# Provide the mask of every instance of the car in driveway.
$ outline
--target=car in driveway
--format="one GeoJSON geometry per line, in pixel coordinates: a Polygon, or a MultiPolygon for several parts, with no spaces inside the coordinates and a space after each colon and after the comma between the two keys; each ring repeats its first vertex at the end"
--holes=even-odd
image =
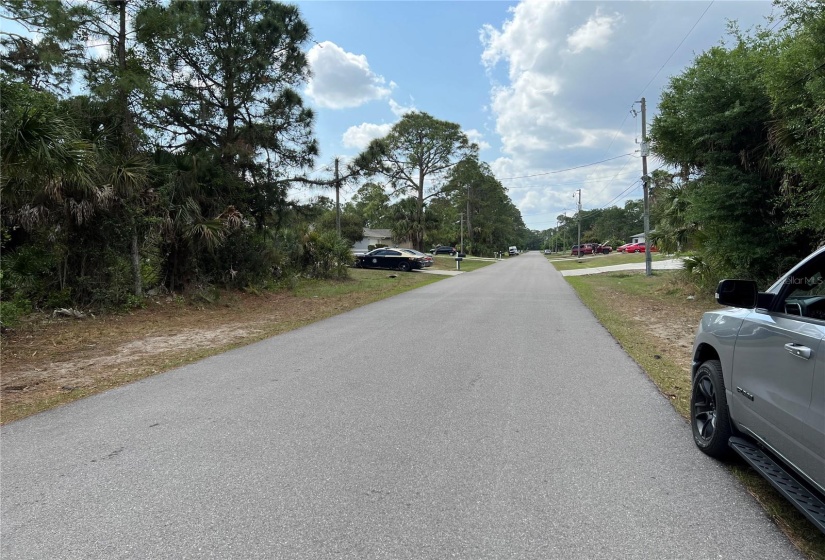
{"type": "Polygon", "coordinates": [[[584,244],[580,246],[578,245],[573,245],[571,251],[571,255],[575,256],[579,256],[593,253],[593,249],[591,244],[584,244]]]}
{"type": "MultiPolygon", "coordinates": [[[[623,250],[626,253],[641,253],[645,252],[645,243],[632,243],[625,246],[623,250]]],[[[652,245],[651,244],[650,249],[651,252],[658,252],[658,248],[652,245]]]]}
{"type": "Polygon", "coordinates": [[[419,257],[423,260],[424,267],[430,267],[434,264],[434,259],[432,255],[421,252],[413,249],[407,248],[393,248],[405,252],[410,253],[419,257]]]}
{"type": "Polygon", "coordinates": [[[728,307],[703,314],[694,342],[691,375],[690,418],[694,442],[705,454],[722,459],[736,452],[825,533],[825,250],[824,246],[799,263],[764,292],[758,292],[756,283],[750,280],[730,279],[719,282],[716,295],[718,303],[728,307]]]}
{"type": "Polygon", "coordinates": [[[615,250],[618,252],[624,252],[628,246],[633,245],[633,243],[628,243],[621,245],[615,250]]]}
{"type": "Polygon", "coordinates": [[[455,255],[457,251],[454,247],[450,246],[438,246],[433,248],[430,252],[434,255],[444,254],[455,255]]]}
{"type": "Polygon", "coordinates": [[[424,267],[424,262],[422,258],[418,256],[401,249],[389,248],[377,248],[363,255],[356,255],[355,266],[359,268],[380,268],[396,270],[407,272],[416,269],[420,269],[424,267]]]}

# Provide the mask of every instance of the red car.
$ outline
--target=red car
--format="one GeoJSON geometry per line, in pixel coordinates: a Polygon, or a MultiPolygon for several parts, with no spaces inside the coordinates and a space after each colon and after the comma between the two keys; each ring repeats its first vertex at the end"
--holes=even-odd
{"type": "Polygon", "coordinates": [[[574,245],[572,248],[571,255],[578,256],[588,254],[592,254],[593,252],[592,244],[583,244],[580,249],[579,245],[574,245]]]}
{"type": "MultiPolygon", "coordinates": [[[[645,251],[645,243],[631,243],[618,250],[628,253],[640,253],[645,251]]],[[[652,245],[651,244],[650,249],[651,252],[658,252],[658,248],[652,245]]]]}

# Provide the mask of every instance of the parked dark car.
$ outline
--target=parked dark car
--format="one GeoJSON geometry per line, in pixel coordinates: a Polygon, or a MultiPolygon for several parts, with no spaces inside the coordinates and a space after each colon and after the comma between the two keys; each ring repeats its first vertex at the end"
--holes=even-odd
{"type": "Polygon", "coordinates": [[[377,248],[363,255],[356,255],[355,266],[361,268],[380,268],[398,270],[406,272],[415,269],[420,269],[424,267],[424,262],[422,258],[401,249],[383,248],[377,248]]]}
{"type": "Polygon", "coordinates": [[[694,443],[706,454],[721,459],[735,451],[825,533],[825,246],[798,264],[764,292],[758,292],[756,283],[749,280],[722,280],[716,291],[717,303],[729,307],[705,313],[697,330],[693,351],[690,415],[694,443]]]}
{"type": "Polygon", "coordinates": [[[454,255],[457,252],[455,248],[451,246],[437,246],[430,251],[433,255],[444,254],[454,255]]]}
{"type": "Polygon", "coordinates": [[[408,248],[394,248],[404,252],[411,253],[421,258],[423,262],[424,267],[429,267],[433,265],[434,259],[432,255],[420,252],[416,250],[408,248]]]}

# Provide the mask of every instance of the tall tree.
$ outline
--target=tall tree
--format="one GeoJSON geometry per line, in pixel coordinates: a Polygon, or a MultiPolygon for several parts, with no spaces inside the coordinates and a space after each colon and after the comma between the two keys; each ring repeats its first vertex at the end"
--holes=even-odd
{"type": "Polygon", "coordinates": [[[825,2],[793,2],[784,0],[776,3],[783,9],[784,26],[776,36],[770,36],[759,43],[765,65],[764,83],[772,106],[769,140],[779,159],[779,164],[783,170],[782,193],[794,218],[787,226],[788,230],[801,232],[816,241],[825,240],[825,160],[822,156],[825,151],[825,2]]]}
{"type": "Polygon", "coordinates": [[[136,31],[127,22],[134,21],[140,9],[148,5],[151,0],[95,0],[87,2],[87,13],[83,26],[91,39],[108,47],[109,51],[99,56],[90,56],[84,64],[85,76],[92,98],[99,111],[88,115],[89,120],[101,128],[91,131],[105,143],[109,170],[107,174],[117,199],[116,208],[120,217],[130,230],[129,251],[131,258],[133,294],[140,297],[143,292],[140,251],[141,239],[146,232],[148,219],[145,214],[149,188],[148,175],[149,161],[145,154],[144,136],[136,123],[141,112],[139,107],[140,93],[147,91],[152,78],[150,70],[152,66],[146,62],[135,45],[136,31]]]}
{"type": "Polygon", "coordinates": [[[364,222],[365,227],[372,228],[390,228],[392,224],[392,217],[389,209],[390,205],[390,198],[381,186],[375,183],[368,182],[361,186],[353,196],[349,204],[352,208],[353,212],[361,216],[364,222]]]}
{"type": "Polygon", "coordinates": [[[366,150],[356,158],[355,164],[370,174],[380,174],[387,178],[394,194],[410,193],[417,199],[415,220],[418,225],[414,233],[413,243],[418,250],[422,250],[426,233],[424,222],[424,205],[426,199],[440,192],[442,181],[447,171],[458,162],[477,152],[477,146],[470,143],[458,124],[439,120],[424,112],[406,113],[392,128],[387,136],[372,141],[366,150]]]}
{"type": "Polygon", "coordinates": [[[764,87],[764,62],[759,51],[742,41],[729,50],[717,46],[698,56],[694,63],[681,75],[673,78],[662,96],[659,115],[655,117],[650,132],[653,150],[670,165],[689,170],[692,183],[688,222],[696,222],[703,231],[703,246],[696,248],[719,275],[746,275],[765,278],[773,277],[779,272],[776,256],[798,245],[798,241],[782,232],[786,212],[780,197],[780,174],[768,142],[769,124],[765,111],[771,106],[764,87]]]}
{"type": "Polygon", "coordinates": [[[304,105],[295,88],[307,80],[309,69],[303,47],[309,38],[309,29],[295,6],[262,0],[196,2],[173,0],[168,6],[159,4],[141,11],[138,17],[139,39],[159,72],[158,89],[147,101],[155,118],[153,125],[169,149],[185,148],[191,151],[208,153],[221,168],[220,176],[211,186],[216,197],[246,213],[251,213],[259,227],[263,227],[276,202],[282,201],[280,180],[289,175],[287,169],[310,166],[317,153],[317,143],[312,134],[314,113],[304,105]]]}
{"type": "Polygon", "coordinates": [[[526,246],[529,233],[525,227],[520,213],[510,200],[505,189],[495,177],[488,165],[473,155],[461,161],[450,170],[443,192],[451,201],[455,209],[455,215],[464,215],[465,239],[469,252],[476,254],[489,254],[511,245],[526,246]]]}
{"type": "Polygon", "coordinates": [[[30,86],[36,90],[65,94],[69,92],[75,70],[79,68],[85,58],[86,42],[89,37],[85,23],[92,17],[91,8],[84,3],[69,4],[52,0],[5,0],[0,7],[0,21],[12,22],[25,29],[25,33],[15,33],[13,25],[0,25],[0,68],[5,74],[30,86]]]}

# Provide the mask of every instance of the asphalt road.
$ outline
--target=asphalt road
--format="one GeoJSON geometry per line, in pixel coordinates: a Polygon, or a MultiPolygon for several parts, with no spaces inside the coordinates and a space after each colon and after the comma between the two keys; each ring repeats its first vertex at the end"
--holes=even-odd
{"type": "Polygon", "coordinates": [[[0,550],[3,559],[223,558],[228,559],[692,559],[797,559],[802,557],[726,469],[694,448],[688,427],[638,367],[601,326],[542,255],[527,253],[327,320],[3,427],[0,458],[2,491],[0,550]]]}

